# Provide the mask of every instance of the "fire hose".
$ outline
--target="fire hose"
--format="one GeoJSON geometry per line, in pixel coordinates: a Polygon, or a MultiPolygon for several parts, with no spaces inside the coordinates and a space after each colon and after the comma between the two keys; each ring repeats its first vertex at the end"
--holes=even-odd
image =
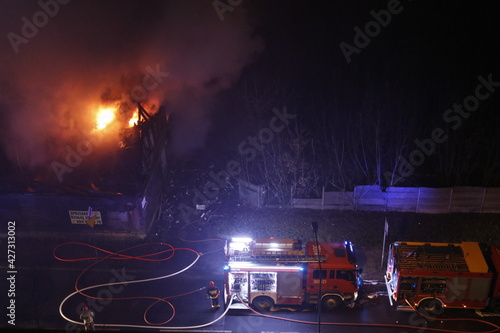
{"type": "MultiPolygon", "coordinates": [[[[450,333],[491,333],[500,331],[500,326],[494,324],[480,319],[462,318],[456,318],[452,319],[440,319],[443,321],[473,321],[482,323],[494,327],[494,329],[489,331],[473,331],[475,332],[442,329],[434,328],[426,328],[426,330],[430,331],[450,333]]],[[[419,327],[409,325],[395,324],[380,324],[358,323],[331,323],[325,322],[321,325],[349,326],[378,327],[400,328],[405,329],[419,329],[419,327]]],[[[317,325],[317,322],[305,321],[291,319],[268,315],[256,311],[240,299],[240,300],[249,310],[258,315],[268,318],[300,323],[317,325]]],[[[204,220],[201,218],[184,225],[178,232],[178,238],[187,242],[201,242],[213,240],[224,242],[222,239],[192,240],[188,240],[180,236],[181,230],[186,227],[204,220]]],[[[232,303],[234,298],[240,298],[236,294],[230,296],[230,303],[232,303]]],[[[428,319],[436,319],[434,318],[430,318],[419,312],[417,309],[413,309],[422,316],[428,319]]],[[[218,251],[218,249],[210,252],[218,251]]]]}
{"type": "MultiPolygon", "coordinates": [[[[64,298],[59,307],[60,316],[69,322],[80,325],[84,325],[79,321],[76,321],[69,318],[63,313],[63,306],[70,298],[78,294],[93,299],[106,299],[93,296],[84,293],[85,291],[103,287],[124,284],[130,284],[141,283],[169,278],[185,271],[192,267],[199,259],[203,254],[192,249],[188,248],[177,248],[165,243],[149,243],[136,246],[117,252],[113,252],[98,248],[88,244],[76,242],[69,242],[61,244],[54,249],[54,257],[61,261],[72,261],[97,260],[82,271],[75,282],[75,291],[64,298]],[[166,275],[144,279],[128,281],[113,282],[94,285],[82,288],[78,287],[79,281],[84,274],[93,266],[105,259],[120,260],[124,260],[133,259],[151,261],[164,261],[174,257],[175,251],[183,250],[190,251],[196,254],[196,258],[188,265],[179,271],[166,275]],[[56,251],[62,246],[71,244],[87,246],[108,254],[107,256],[99,257],[98,256],[82,258],[62,258],[56,255],[56,251]],[[122,254],[124,252],[147,245],[156,245],[167,246],[168,249],[148,254],[137,256],[122,254]],[[170,253],[166,258],[155,259],[154,256],[170,253]]],[[[188,295],[206,289],[203,287],[182,294],[160,298],[161,297],[148,297],[140,296],[134,297],[112,298],[116,300],[149,299],[154,300],[147,308],[144,312],[143,318],[147,325],[111,324],[95,324],[96,327],[119,327],[139,329],[149,329],[182,330],[203,328],[212,325],[224,317],[229,310],[234,299],[238,298],[250,311],[257,315],[267,318],[304,324],[318,325],[317,322],[293,319],[260,313],[241,300],[237,294],[231,296],[224,312],[218,317],[210,322],[198,325],[173,327],[169,326],[164,326],[174,318],[175,314],[175,307],[167,299],[188,295]],[[151,323],[147,318],[147,313],[152,307],[161,302],[165,303],[172,309],[172,315],[166,320],[160,323],[151,323]]],[[[449,319],[439,319],[443,321],[460,321],[465,320],[479,322],[494,327],[494,330],[484,331],[470,331],[430,328],[426,327],[425,330],[429,331],[451,333],[491,333],[500,331],[500,326],[484,320],[469,318],[453,318],[449,319]]],[[[331,326],[375,327],[399,328],[404,329],[419,329],[419,327],[409,325],[393,324],[356,323],[323,322],[320,324],[331,326]]],[[[434,320],[436,318],[431,318],[412,307],[416,311],[425,318],[434,320]]]]}
{"type": "MultiPolygon", "coordinates": [[[[321,322],[321,325],[336,326],[366,327],[383,327],[392,328],[413,329],[411,330],[422,329],[415,326],[399,324],[386,324],[364,323],[357,323],[321,322]]],[[[429,331],[451,333],[491,333],[496,332],[500,330],[500,326],[494,324],[489,322],[478,319],[462,318],[453,318],[451,319],[444,319],[447,320],[456,320],[455,321],[468,320],[484,323],[491,326],[495,328],[495,329],[487,331],[473,331],[451,330],[446,329],[430,328],[426,327],[425,330],[429,331]]],[[[259,312],[255,310],[246,303],[241,300],[238,295],[233,295],[242,303],[252,312],[257,315],[267,318],[280,320],[304,324],[318,325],[318,322],[308,321],[299,320],[264,314],[259,312]]],[[[421,315],[429,319],[430,318],[418,312],[421,315]]]]}
{"type": "MultiPolygon", "coordinates": [[[[179,274],[189,269],[198,261],[202,254],[190,248],[177,248],[165,243],[150,243],[134,246],[118,252],[113,252],[102,249],[89,244],[77,242],[69,242],[61,244],[54,248],[53,255],[57,260],[69,262],[73,261],[98,260],[85,268],[79,275],[75,282],[75,291],[71,293],[63,299],[59,306],[59,312],[63,319],[71,323],[83,326],[82,322],[74,320],[66,316],[63,311],[63,306],[69,299],[78,294],[92,299],[110,300],[106,298],[92,296],[85,293],[87,290],[124,284],[133,284],[142,283],[169,278],[179,274]],[[105,259],[118,260],[126,260],[133,259],[151,261],[164,261],[172,258],[175,253],[175,251],[184,250],[190,251],[196,254],[196,258],[188,265],[182,269],[171,274],[138,280],[114,282],[98,284],[82,288],[78,286],[81,278],[90,268],[105,259]],[[79,245],[93,248],[107,254],[106,256],[99,257],[99,256],[79,258],[63,258],[55,253],[59,250],[59,248],[68,245],[79,245]],[[143,255],[135,256],[123,254],[123,252],[149,245],[156,245],[167,246],[169,249],[143,255]],[[170,252],[170,254],[164,258],[156,259],[153,257],[170,252]]],[[[95,324],[96,327],[116,327],[148,329],[183,330],[181,329],[195,329],[205,327],[211,325],[224,317],[229,309],[229,305],[222,315],[210,322],[199,325],[177,327],[163,326],[172,320],[175,315],[175,307],[166,299],[183,296],[206,289],[203,287],[182,294],[160,298],[158,297],[147,297],[143,296],[116,298],[111,299],[116,300],[150,299],[155,301],[144,311],[143,319],[149,326],[145,325],[113,324],[95,324]],[[164,302],[172,309],[172,315],[168,319],[160,323],[151,323],[147,318],[147,314],[150,309],[160,302],[164,302]]]]}

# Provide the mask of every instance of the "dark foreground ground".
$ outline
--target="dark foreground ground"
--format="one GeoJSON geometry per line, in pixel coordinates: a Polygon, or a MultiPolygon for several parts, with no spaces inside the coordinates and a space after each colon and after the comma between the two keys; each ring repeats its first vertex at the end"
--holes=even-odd
{"type": "MultiPolygon", "coordinates": [[[[356,247],[360,266],[364,269],[363,277],[376,292],[384,291],[384,286],[379,283],[384,277],[385,262],[381,262],[385,218],[389,222],[389,231],[386,241],[386,250],[389,243],[397,240],[439,242],[478,241],[485,244],[500,244],[500,215],[467,214],[428,215],[404,213],[386,213],[347,211],[326,211],[274,208],[255,209],[242,204],[235,199],[221,201],[207,206],[202,218],[184,223],[175,212],[164,214],[157,229],[144,239],[133,236],[105,234],[95,237],[85,234],[56,234],[44,233],[38,238],[19,237],[16,241],[16,328],[32,328],[61,332],[67,323],[59,313],[60,302],[75,289],[74,283],[83,269],[90,264],[86,261],[67,262],[55,260],[53,250],[62,242],[84,242],[107,250],[116,251],[149,242],[166,242],[177,247],[188,247],[204,253],[197,265],[178,277],[149,285],[131,284],[115,296],[120,297],[142,295],[163,297],[203,287],[209,279],[222,285],[222,242],[213,239],[224,239],[235,236],[290,238],[297,238],[307,242],[315,239],[310,222],[318,221],[319,227],[319,241],[333,241],[352,240],[356,247]],[[207,239],[213,240],[208,242],[192,242],[207,239]]],[[[111,281],[115,276],[114,271],[121,272],[131,279],[147,278],[162,275],[183,267],[192,260],[190,252],[178,251],[181,256],[164,263],[104,261],[84,275],[81,285],[85,286],[111,281]]],[[[365,320],[370,322],[407,320],[411,317],[393,313],[385,298],[371,300],[362,307],[360,313],[336,314],[324,319],[332,322],[365,320]],[[396,317],[383,317],[380,311],[396,317]]],[[[128,322],[143,323],[142,314],[148,304],[134,304],[115,302],[105,305],[98,315],[101,324],[128,322]]],[[[200,313],[199,322],[207,322],[214,318],[214,313],[205,313],[206,299],[202,292],[188,295],[192,300],[176,299],[177,315],[175,325],[185,325],[192,321],[189,317],[193,312],[200,313]]],[[[76,244],[72,244],[61,248],[55,253],[65,258],[77,258],[98,256],[102,252],[76,244]]],[[[235,332],[241,332],[238,327],[249,322],[245,320],[255,317],[245,314],[231,316],[208,328],[218,331],[233,327],[235,332]]],[[[280,322],[268,324],[260,319],[257,331],[296,331],[313,332],[315,327],[282,326],[280,322]],[[269,329],[267,325],[277,325],[269,329]]],[[[73,319],[78,318],[77,311],[79,298],[69,300],[63,311],[73,319]]],[[[4,279],[0,286],[6,287],[7,261],[4,256],[2,268],[4,279]]],[[[20,222],[15,231],[25,235],[27,225],[20,222]]],[[[13,329],[4,320],[0,325],[0,330],[13,329]]],[[[165,309],[159,309],[158,319],[165,320],[165,309]]],[[[2,237],[0,245],[6,249],[6,238],[2,237]]],[[[310,321],[316,318],[314,314],[306,315],[310,321]]],[[[389,332],[384,327],[379,332],[389,332]]],[[[116,330],[115,326],[105,328],[116,330]]],[[[152,311],[152,319],[156,314],[152,311]]]]}

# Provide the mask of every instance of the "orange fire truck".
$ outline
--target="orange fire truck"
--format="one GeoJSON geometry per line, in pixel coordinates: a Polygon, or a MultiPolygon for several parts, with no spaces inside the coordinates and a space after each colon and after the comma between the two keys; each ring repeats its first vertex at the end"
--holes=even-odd
{"type": "Polygon", "coordinates": [[[232,298],[231,308],[246,308],[244,303],[252,305],[260,311],[266,311],[275,305],[302,305],[317,304],[320,299],[322,309],[335,309],[344,303],[348,306],[354,306],[361,281],[360,275],[361,271],[357,266],[352,244],[348,242],[341,243],[319,242],[319,252],[315,242],[307,242],[304,247],[300,241],[291,239],[262,239],[234,238],[226,242],[225,252],[226,260],[224,271],[225,283],[224,287],[225,305],[232,298]]]}
{"type": "Polygon", "coordinates": [[[385,277],[391,305],[395,302],[399,310],[412,310],[416,308],[434,315],[440,314],[446,308],[467,308],[478,309],[495,308],[500,306],[500,246],[492,246],[484,252],[478,243],[472,242],[452,243],[396,242],[390,245],[387,268],[385,277]]]}

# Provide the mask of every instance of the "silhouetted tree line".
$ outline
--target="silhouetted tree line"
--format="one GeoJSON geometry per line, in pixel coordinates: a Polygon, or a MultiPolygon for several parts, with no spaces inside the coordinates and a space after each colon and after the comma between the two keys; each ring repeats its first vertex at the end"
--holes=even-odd
{"type": "Polygon", "coordinates": [[[240,142],[246,142],[250,136],[255,137],[255,148],[252,156],[233,149],[234,156],[240,160],[241,177],[255,184],[264,184],[272,201],[287,205],[292,197],[320,197],[322,189],[338,191],[350,191],[357,185],[379,185],[383,189],[390,186],[417,187],[475,186],[494,187],[500,186],[500,138],[499,113],[494,111],[499,99],[494,96],[482,103],[474,113],[458,122],[445,121],[444,116],[454,103],[461,103],[478,84],[477,79],[472,77],[470,85],[452,92],[431,91],[432,87],[422,85],[421,89],[415,89],[414,81],[419,77],[407,77],[409,84],[397,80],[389,73],[370,71],[353,65],[354,75],[337,78],[344,83],[335,87],[327,97],[304,99],[296,91],[272,89],[279,84],[268,83],[250,84],[240,91],[239,99],[241,121],[236,125],[234,133],[240,133],[240,142]],[[271,120],[275,115],[272,110],[287,107],[287,112],[298,116],[289,122],[286,129],[269,137],[259,138],[259,133],[268,127],[271,120]],[[361,81],[363,85],[355,84],[361,81]]]}
{"type": "Polygon", "coordinates": [[[291,35],[279,30],[268,36],[265,58],[246,72],[232,91],[233,107],[223,118],[229,125],[222,131],[230,158],[240,161],[241,171],[239,176],[255,184],[264,184],[267,188],[267,197],[282,204],[288,204],[291,197],[319,197],[323,187],[327,190],[350,191],[357,185],[378,185],[383,189],[390,186],[427,187],[468,186],[500,187],[500,98],[500,71],[491,36],[500,30],[496,13],[485,5],[471,6],[465,2],[452,7],[434,1],[434,3],[407,5],[405,11],[396,18],[347,62],[339,47],[341,41],[353,43],[354,27],[374,18],[368,15],[372,4],[358,12],[346,11],[347,17],[329,26],[301,26],[298,34],[291,35]],[[250,158],[238,150],[238,145],[268,127],[275,110],[286,106],[289,113],[297,115],[284,130],[279,132],[250,158]],[[481,82],[480,78],[496,82],[479,90],[483,96],[476,107],[473,99],[481,82]],[[463,103],[468,103],[474,111],[465,110],[463,103]],[[462,112],[454,106],[462,104],[462,112]]]}

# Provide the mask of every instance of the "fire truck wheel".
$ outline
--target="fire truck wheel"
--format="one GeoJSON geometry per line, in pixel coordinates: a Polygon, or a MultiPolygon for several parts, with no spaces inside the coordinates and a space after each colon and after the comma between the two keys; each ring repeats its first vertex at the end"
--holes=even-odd
{"type": "Polygon", "coordinates": [[[269,311],[274,305],[274,301],[270,298],[266,296],[258,296],[260,297],[256,297],[252,302],[252,305],[258,310],[262,312],[269,311]]]}
{"type": "Polygon", "coordinates": [[[322,300],[322,309],[330,311],[339,308],[342,304],[343,303],[342,299],[338,296],[324,296],[322,300]]]}
{"type": "Polygon", "coordinates": [[[427,315],[432,315],[436,316],[441,314],[443,313],[443,309],[442,305],[440,301],[436,299],[428,299],[421,301],[418,306],[418,310],[423,313],[427,315]]]}

